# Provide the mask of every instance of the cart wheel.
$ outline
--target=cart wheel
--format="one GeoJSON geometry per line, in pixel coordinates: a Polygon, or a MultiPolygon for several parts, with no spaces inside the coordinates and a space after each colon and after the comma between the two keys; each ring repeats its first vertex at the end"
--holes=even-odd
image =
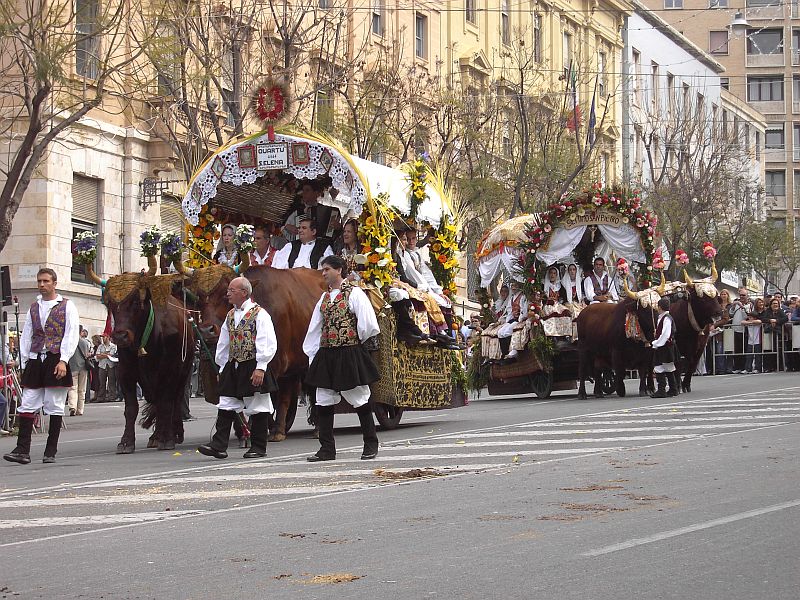
{"type": "Polygon", "coordinates": [[[294,422],[296,415],[298,407],[297,399],[293,402],[290,402],[287,408],[287,412],[285,422],[285,432],[288,433],[290,429],[294,422]]]}
{"type": "Polygon", "coordinates": [[[600,377],[601,387],[603,394],[608,395],[614,394],[616,391],[615,378],[613,369],[606,368],[601,370],[599,377],[600,377]]]}
{"type": "Polygon", "coordinates": [[[373,409],[375,415],[381,427],[386,430],[393,430],[399,425],[404,409],[396,406],[379,403],[375,403],[373,409]]]}
{"type": "Polygon", "coordinates": [[[538,398],[547,398],[551,395],[553,387],[553,372],[540,371],[530,375],[530,384],[531,390],[535,393],[538,398]]]}

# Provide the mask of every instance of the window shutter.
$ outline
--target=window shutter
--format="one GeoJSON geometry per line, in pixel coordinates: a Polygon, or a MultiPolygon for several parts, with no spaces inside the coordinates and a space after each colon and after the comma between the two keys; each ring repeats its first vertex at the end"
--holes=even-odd
{"type": "Polygon", "coordinates": [[[72,193],[73,205],[72,218],[87,224],[97,225],[98,221],[98,208],[100,188],[100,180],[74,174],[73,176],[72,193]]]}
{"type": "Polygon", "coordinates": [[[162,230],[179,234],[182,234],[183,224],[181,205],[180,200],[173,196],[163,195],[160,205],[160,210],[161,226],[162,230]]]}

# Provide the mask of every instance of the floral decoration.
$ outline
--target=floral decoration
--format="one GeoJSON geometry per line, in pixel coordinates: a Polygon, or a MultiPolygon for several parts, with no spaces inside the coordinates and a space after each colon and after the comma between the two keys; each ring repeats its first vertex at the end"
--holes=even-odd
{"type": "Polygon", "coordinates": [[[90,264],[94,262],[97,254],[97,233],[93,231],[82,231],[75,236],[72,243],[72,250],[75,262],[82,265],[90,264]]]}
{"type": "Polygon", "coordinates": [[[162,235],[161,242],[161,254],[168,259],[171,260],[179,259],[183,249],[183,243],[180,236],[176,233],[172,232],[166,232],[162,235]]]}
{"type": "Polygon", "coordinates": [[[629,265],[625,258],[620,258],[617,262],[616,266],[619,273],[623,276],[627,277],[630,271],[629,265]]]}
{"type": "Polygon", "coordinates": [[[604,187],[597,182],[590,189],[577,193],[568,192],[541,214],[538,222],[531,225],[527,231],[527,240],[520,245],[523,253],[519,260],[519,271],[523,277],[523,286],[527,292],[541,289],[546,266],[536,259],[536,251],[547,242],[554,229],[558,227],[559,223],[575,215],[581,216],[599,208],[620,214],[622,223],[629,224],[638,230],[646,258],[647,269],[642,269],[640,287],[648,287],[653,281],[653,272],[652,261],[655,249],[654,242],[658,220],[651,212],[642,207],[640,192],[636,190],[629,190],[620,186],[604,187]]]}
{"type": "Polygon", "coordinates": [[[376,198],[375,206],[377,214],[373,215],[366,211],[362,213],[360,221],[359,236],[361,243],[361,255],[356,262],[365,264],[365,269],[361,273],[365,283],[372,285],[380,289],[388,288],[392,281],[396,276],[396,264],[392,257],[390,245],[393,228],[393,223],[397,216],[394,212],[386,203],[387,197],[382,194],[376,198]]]}
{"type": "Polygon", "coordinates": [[[689,258],[686,252],[681,249],[677,249],[675,253],[675,258],[677,262],[681,265],[686,266],[689,262],[689,258]]]}
{"type": "Polygon", "coordinates": [[[209,266],[213,264],[211,259],[215,240],[219,239],[220,234],[216,227],[217,223],[217,209],[206,203],[201,208],[197,227],[187,224],[186,228],[188,236],[187,245],[190,253],[185,265],[191,268],[200,268],[209,266]]]}
{"type": "Polygon", "coordinates": [[[459,264],[455,254],[458,249],[456,241],[456,226],[450,222],[449,216],[443,215],[439,227],[432,231],[429,248],[431,263],[431,270],[436,280],[442,287],[444,294],[452,299],[457,293],[455,274],[459,264]]]}
{"type": "Polygon", "coordinates": [[[717,250],[714,247],[710,242],[704,242],[702,246],[702,251],[704,256],[709,260],[713,260],[717,254],[717,250]]]}
{"type": "Polygon", "coordinates": [[[409,204],[410,208],[409,213],[406,217],[406,221],[415,228],[416,224],[419,207],[428,197],[426,187],[429,176],[429,168],[423,157],[416,159],[408,165],[408,171],[410,182],[410,200],[409,204]]]}
{"type": "Polygon", "coordinates": [[[141,256],[150,257],[154,256],[159,252],[161,245],[162,234],[158,227],[152,225],[151,227],[143,231],[140,236],[141,256]]]}
{"type": "Polygon", "coordinates": [[[234,235],[234,242],[239,252],[251,253],[255,249],[254,234],[254,226],[247,224],[241,224],[236,227],[234,235]]]}
{"type": "Polygon", "coordinates": [[[652,269],[662,271],[666,266],[662,253],[661,249],[659,249],[654,252],[652,263],[652,269]]]}
{"type": "Polygon", "coordinates": [[[252,102],[256,114],[260,120],[267,124],[273,124],[279,121],[286,115],[289,103],[289,97],[287,88],[282,84],[269,79],[256,88],[253,94],[252,102]]]}

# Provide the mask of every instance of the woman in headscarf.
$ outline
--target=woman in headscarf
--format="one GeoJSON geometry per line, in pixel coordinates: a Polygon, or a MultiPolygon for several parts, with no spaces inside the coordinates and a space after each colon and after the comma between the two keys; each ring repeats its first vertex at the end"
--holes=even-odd
{"type": "Polygon", "coordinates": [[[582,274],[580,268],[574,263],[570,263],[567,268],[562,279],[562,286],[564,287],[567,297],[566,307],[570,310],[573,319],[572,332],[573,339],[577,339],[577,329],[576,320],[581,311],[585,307],[582,285],[582,274]]]}
{"type": "Polygon", "coordinates": [[[567,300],[567,295],[561,280],[560,272],[556,265],[552,265],[548,269],[543,283],[544,295],[541,320],[545,335],[556,337],[567,337],[572,335],[572,314],[565,304],[567,300]]]}
{"type": "Polygon", "coordinates": [[[502,354],[497,333],[499,328],[505,323],[504,315],[505,316],[509,301],[509,287],[506,283],[500,287],[499,296],[495,301],[492,308],[492,312],[495,320],[490,324],[484,328],[481,334],[481,354],[484,359],[495,360],[502,358],[502,354]]]}
{"type": "Polygon", "coordinates": [[[216,263],[228,265],[233,268],[239,261],[238,256],[234,242],[235,229],[232,224],[227,224],[222,227],[221,236],[216,250],[213,259],[216,263]]]}

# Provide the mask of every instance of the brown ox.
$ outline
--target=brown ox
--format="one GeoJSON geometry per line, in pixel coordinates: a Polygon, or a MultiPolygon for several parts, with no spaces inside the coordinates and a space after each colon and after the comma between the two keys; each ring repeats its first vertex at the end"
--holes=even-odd
{"type": "MultiPolygon", "coordinates": [[[[273,321],[278,343],[277,353],[268,366],[278,381],[279,390],[273,399],[276,409],[276,422],[269,441],[283,441],[286,436],[287,414],[294,415],[302,379],[308,367],[308,361],[302,347],[313,309],[326,287],[319,271],[303,268],[281,270],[266,266],[253,266],[248,269],[245,262],[245,277],[253,284],[253,300],[268,311],[273,321]]],[[[198,298],[202,333],[212,355],[218,338],[221,325],[231,307],[226,298],[227,286],[236,275],[235,270],[223,265],[209,267],[194,270],[187,285],[198,298]]],[[[206,398],[210,400],[216,397],[216,377],[205,376],[204,381],[206,398]]]]}
{"type": "Polygon", "coordinates": [[[137,382],[141,387],[147,404],[143,410],[142,426],[148,428],[155,423],[155,431],[150,441],[160,450],[170,450],[183,441],[183,428],[181,408],[184,390],[190,374],[194,356],[195,338],[182,302],[171,296],[173,286],[183,275],[155,275],[155,259],[151,256],[150,273],[126,273],[115,276],[104,282],[89,269],[87,271],[92,280],[105,287],[105,301],[114,319],[114,328],[111,336],[118,349],[118,375],[125,403],[125,429],[117,448],[117,454],[129,454],[135,451],[135,424],[139,408],[136,390],[137,382]]]}
{"type": "Polygon", "coordinates": [[[649,289],[634,293],[626,288],[627,297],[616,304],[604,303],[591,304],[582,310],[577,319],[579,363],[579,399],[586,399],[585,381],[592,375],[595,381],[594,394],[597,398],[603,396],[600,374],[596,364],[608,363],[613,369],[616,393],[621,397],[625,396],[624,376],[627,368],[637,368],[640,380],[639,395],[646,396],[648,389],[647,384],[651,369],[652,352],[643,342],[628,338],[626,334],[626,320],[628,313],[636,314],[644,339],[651,342],[654,337],[656,318],[656,305],[663,288],[663,280],[660,289],[649,289]]]}
{"type": "MultiPolygon", "coordinates": [[[[715,284],[717,277],[716,266],[712,263],[711,277],[703,280],[692,281],[684,271],[687,289],[675,293],[671,296],[670,313],[675,323],[675,342],[683,360],[677,367],[685,371],[680,385],[683,391],[690,392],[692,376],[702,355],[708,339],[708,327],[721,317],[722,309],[717,298],[718,294],[715,284]]],[[[680,370],[676,376],[680,377],[680,370]]]]}

